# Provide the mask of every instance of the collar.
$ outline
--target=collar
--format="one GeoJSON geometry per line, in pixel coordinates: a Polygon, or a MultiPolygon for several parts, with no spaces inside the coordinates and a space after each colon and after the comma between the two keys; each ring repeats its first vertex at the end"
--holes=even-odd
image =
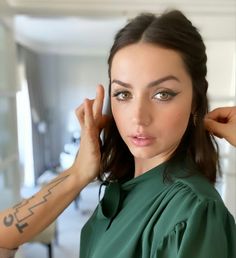
{"type": "Polygon", "coordinates": [[[132,191],[135,187],[144,185],[148,184],[150,191],[155,191],[155,195],[163,191],[167,187],[174,182],[176,178],[184,177],[189,175],[189,167],[193,168],[193,162],[185,155],[176,155],[169,160],[153,168],[141,175],[123,183],[118,182],[103,182],[100,187],[99,192],[99,199],[100,195],[102,186],[106,186],[105,192],[102,201],[99,200],[98,213],[98,217],[101,219],[109,219],[108,227],[112,221],[115,217],[119,211],[122,203],[122,197],[124,192],[128,192],[132,191]],[[169,173],[172,177],[170,178],[165,177],[165,171],[168,170],[167,176],[169,173]]]}

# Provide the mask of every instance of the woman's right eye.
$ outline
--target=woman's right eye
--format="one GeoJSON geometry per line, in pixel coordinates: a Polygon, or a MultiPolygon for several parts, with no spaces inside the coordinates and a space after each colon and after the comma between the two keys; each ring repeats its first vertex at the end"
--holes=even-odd
{"type": "Polygon", "coordinates": [[[114,96],[117,100],[121,101],[124,101],[130,99],[131,97],[131,93],[128,91],[117,91],[119,92],[115,92],[113,95],[113,98],[114,96]]]}

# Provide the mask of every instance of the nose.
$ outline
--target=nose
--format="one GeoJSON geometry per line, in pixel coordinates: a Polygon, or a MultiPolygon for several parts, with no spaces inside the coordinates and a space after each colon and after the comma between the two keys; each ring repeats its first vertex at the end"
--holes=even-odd
{"type": "Polygon", "coordinates": [[[137,126],[147,126],[151,124],[152,118],[151,112],[152,112],[151,108],[148,102],[143,99],[139,99],[134,101],[131,108],[131,114],[133,123],[137,126]]]}

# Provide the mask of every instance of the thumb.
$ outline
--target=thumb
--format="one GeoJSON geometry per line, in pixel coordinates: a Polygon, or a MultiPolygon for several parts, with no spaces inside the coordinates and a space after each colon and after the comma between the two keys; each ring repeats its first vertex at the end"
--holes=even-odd
{"type": "Polygon", "coordinates": [[[221,123],[211,119],[205,118],[204,121],[205,127],[208,131],[212,133],[216,136],[220,138],[224,138],[223,137],[222,135],[225,129],[225,124],[221,123]]]}

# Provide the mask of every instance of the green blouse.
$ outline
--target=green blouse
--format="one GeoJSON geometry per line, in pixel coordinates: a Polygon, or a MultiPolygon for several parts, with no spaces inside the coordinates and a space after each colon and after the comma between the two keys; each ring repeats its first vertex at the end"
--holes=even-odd
{"type": "Polygon", "coordinates": [[[236,228],[234,219],[225,206],[220,196],[211,183],[204,177],[200,175],[191,163],[179,159],[166,162],[135,178],[121,184],[115,182],[109,184],[106,188],[104,196],[95,211],[82,230],[81,237],[80,258],[236,258],[236,228]],[[164,181],[166,168],[171,175],[171,179],[164,181]],[[193,175],[189,176],[189,168],[193,175]]]}

